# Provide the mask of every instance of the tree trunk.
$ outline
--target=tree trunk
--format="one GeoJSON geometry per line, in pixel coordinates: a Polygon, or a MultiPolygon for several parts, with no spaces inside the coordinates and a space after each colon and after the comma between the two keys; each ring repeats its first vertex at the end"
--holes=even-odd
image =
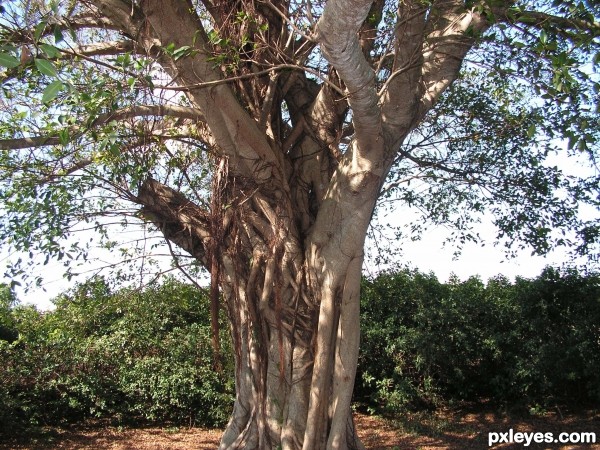
{"type": "Polygon", "coordinates": [[[274,248],[256,251],[250,264],[241,265],[239,248],[222,252],[223,270],[222,284],[225,303],[230,321],[235,353],[236,400],[233,413],[221,443],[221,449],[280,449],[363,448],[357,439],[352,419],[350,404],[358,355],[359,325],[359,292],[362,258],[358,256],[348,261],[326,261],[313,250],[302,252],[294,238],[287,238],[279,243],[281,250],[274,248]]]}
{"type": "MultiPolygon", "coordinates": [[[[369,14],[380,18],[385,2],[364,0],[352,2],[328,0],[313,34],[330,66],[327,83],[319,84],[300,72],[277,73],[246,84],[240,77],[235,89],[223,83],[211,57],[212,47],[199,19],[190,17],[191,2],[145,0],[141,4],[139,17],[125,12],[114,19],[131,32],[150,53],[157,44],[185,49],[192,42],[196,50],[189,57],[161,59],[161,64],[176,82],[188,86],[187,99],[204,115],[204,126],[197,132],[215,157],[211,209],[207,212],[167,186],[150,179],[141,187],[137,201],[144,206],[143,213],[161,229],[166,237],[202,262],[218,283],[229,316],[235,352],[236,399],[233,414],[221,442],[221,449],[282,449],[305,450],[362,448],[352,423],[351,402],[359,348],[359,292],[364,240],[379,192],[402,141],[456,75],[466,46],[443,45],[445,38],[455,43],[458,25],[465,27],[471,22],[452,20],[465,12],[461,2],[441,2],[441,20],[453,24],[437,37],[439,51],[428,52],[431,61],[413,57],[422,48],[427,19],[419,2],[408,2],[405,21],[416,41],[394,60],[394,94],[376,92],[376,75],[367,58],[373,45],[367,38],[373,24],[366,20],[369,14]],[[350,108],[352,112],[352,139],[341,148],[344,125],[350,108]],[[452,59],[452,70],[438,70],[437,64],[445,58],[452,59]],[[282,101],[289,118],[284,120],[282,101]]],[[[231,31],[226,22],[229,12],[211,4],[209,9],[224,36],[231,31]]],[[[273,65],[280,53],[254,53],[254,60],[273,65]]],[[[245,1],[244,8],[254,8],[253,3],[245,1]]],[[[309,57],[298,50],[297,58],[309,57]]],[[[287,45],[281,52],[295,51],[287,45]]]]}
{"type": "Polygon", "coordinates": [[[318,217],[305,232],[301,232],[302,224],[310,221],[294,199],[279,191],[267,196],[249,182],[228,174],[226,164],[217,165],[225,172],[214,175],[224,183],[213,183],[213,189],[219,190],[220,204],[213,204],[210,216],[176,191],[154,180],[145,181],[138,195],[145,216],[159,226],[167,238],[192,254],[208,267],[213,267],[211,255],[219,265],[218,278],[224,304],[228,313],[235,352],[236,399],[232,416],[221,442],[221,449],[343,449],[363,448],[356,435],[351,413],[351,401],[358,355],[359,333],[359,295],[363,245],[375,200],[372,192],[379,189],[379,179],[364,171],[353,172],[351,163],[341,163],[333,175],[335,188],[325,192],[318,217]],[[354,196],[342,200],[339,196],[338,187],[350,188],[361,185],[354,196]]]}
{"type": "Polygon", "coordinates": [[[222,440],[221,448],[297,449],[362,448],[357,438],[352,420],[350,404],[358,355],[359,327],[359,294],[362,259],[362,250],[367,222],[356,219],[370,217],[370,211],[363,216],[355,208],[349,219],[334,199],[325,200],[321,208],[331,208],[331,214],[313,225],[312,232],[302,240],[295,224],[302,221],[298,217],[291,221],[285,213],[291,209],[270,203],[256,193],[254,198],[237,207],[228,221],[228,235],[221,250],[222,277],[220,281],[230,322],[235,351],[236,400],[232,417],[222,440]],[[354,223],[356,238],[349,246],[340,233],[348,221],[354,223]]]}

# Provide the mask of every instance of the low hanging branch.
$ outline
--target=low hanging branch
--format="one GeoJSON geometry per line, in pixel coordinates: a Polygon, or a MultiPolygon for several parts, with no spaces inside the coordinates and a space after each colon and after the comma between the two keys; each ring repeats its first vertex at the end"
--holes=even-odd
{"type": "Polygon", "coordinates": [[[210,239],[210,233],[209,216],[205,210],[187,199],[184,195],[152,178],[148,178],[141,186],[135,201],[143,207],[140,212],[141,216],[152,223],[163,232],[165,238],[177,245],[206,265],[208,261],[206,247],[210,239]]]}

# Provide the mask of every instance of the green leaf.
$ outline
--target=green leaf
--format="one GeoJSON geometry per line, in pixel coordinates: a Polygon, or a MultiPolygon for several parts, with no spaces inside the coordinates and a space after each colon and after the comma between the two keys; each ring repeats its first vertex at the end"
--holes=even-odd
{"type": "Polygon", "coordinates": [[[11,69],[9,68],[14,68],[20,65],[20,61],[17,58],[10,54],[0,52],[0,66],[2,66],[11,69]]]}
{"type": "Polygon", "coordinates": [[[41,59],[37,58],[35,60],[35,64],[37,68],[42,74],[53,77],[58,77],[58,73],[53,63],[45,59],[41,59]]]}
{"type": "Polygon", "coordinates": [[[175,60],[177,60],[185,56],[188,56],[191,52],[192,48],[189,46],[183,46],[173,51],[172,56],[173,56],[175,60]]]}
{"type": "Polygon", "coordinates": [[[69,143],[70,139],[69,131],[68,129],[64,129],[60,131],[59,131],[58,135],[59,137],[60,143],[65,146],[69,143]]]}
{"type": "Polygon", "coordinates": [[[60,91],[64,89],[64,84],[60,80],[56,80],[49,84],[45,89],[43,93],[42,100],[43,103],[48,103],[56,97],[60,91]]]}
{"type": "Polygon", "coordinates": [[[61,55],[60,54],[60,50],[56,47],[52,45],[46,44],[40,44],[39,46],[41,50],[45,53],[48,58],[56,58],[61,55]]]}
{"type": "Polygon", "coordinates": [[[53,31],[55,43],[59,43],[64,40],[63,33],[62,35],[62,31],[59,26],[55,26],[53,31]]]}
{"type": "Polygon", "coordinates": [[[34,38],[36,42],[40,39],[47,25],[47,24],[44,20],[37,25],[36,26],[34,30],[34,38]]]}

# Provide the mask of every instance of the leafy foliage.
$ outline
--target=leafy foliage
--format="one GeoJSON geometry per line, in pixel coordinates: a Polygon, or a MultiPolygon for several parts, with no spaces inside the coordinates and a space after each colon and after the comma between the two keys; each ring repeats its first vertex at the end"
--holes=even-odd
{"type": "MultiPolygon", "coordinates": [[[[225,375],[233,370],[228,359],[224,374],[217,374],[212,368],[211,332],[208,320],[208,301],[204,292],[172,280],[139,292],[126,289],[113,293],[103,279],[95,279],[80,285],[72,291],[56,299],[56,310],[43,314],[31,307],[18,307],[11,311],[20,337],[13,343],[0,341],[0,351],[5,362],[0,370],[1,423],[8,429],[16,425],[55,423],[65,421],[77,421],[90,417],[110,417],[117,420],[166,421],[203,425],[222,425],[228,417],[232,398],[232,378],[225,375]]],[[[223,335],[223,341],[226,346],[229,341],[223,335]]]]}
{"type": "Polygon", "coordinates": [[[18,335],[16,328],[16,324],[13,315],[11,314],[12,310],[16,305],[17,301],[13,291],[8,285],[0,284],[0,341],[4,340],[10,342],[14,341],[18,335]]]}
{"type": "MultiPolygon", "coordinates": [[[[422,223],[449,224],[456,228],[458,244],[479,238],[472,228],[483,212],[492,212],[500,239],[509,247],[523,245],[542,255],[558,245],[573,248],[575,253],[596,256],[600,228],[596,217],[581,218],[577,210],[586,204],[597,210],[600,179],[595,169],[600,131],[598,118],[599,10],[593,2],[569,1],[503,2],[465,1],[465,8],[483,16],[488,23],[482,33],[470,28],[465,33],[470,49],[457,79],[417,124],[399,150],[384,193],[421,215],[411,223],[411,238],[418,236],[422,223]],[[556,154],[580,158],[592,171],[574,176],[555,163],[556,154]]],[[[102,17],[101,10],[85,2],[54,1],[45,3],[13,2],[3,10],[0,38],[0,139],[0,201],[3,213],[0,219],[0,240],[25,253],[50,255],[69,264],[79,256],[88,257],[85,245],[68,247],[66,239],[81,227],[103,230],[106,225],[105,215],[135,216],[136,195],[143,180],[153,176],[204,206],[210,203],[207,187],[212,169],[207,156],[212,145],[197,128],[180,128],[181,119],[173,112],[143,112],[135,106],[195,106],[192,100],[169,90],[164,70],[166,61],[180,62],[199,56],[199,36],[186,36],[186,46],[164,41],[160,47],[144,51],[126,31],[97,24],[78,25],[79,17],[102,17]],[[32,151],[13,151],[25,145],[32,151]]],[[[208,57],[221,77],[245,76],[248,64],[255,73],[276,68],[287,51],[271,40],[286,42],[273,31],[280,19],[244,2],[228,13],[228,24],[220,24],[200,2],[194,2],[194,11],[206,29],[208,57]],[[262,54],[254,60],[249,54],[262,54]]],[[[366,21],[379,31],[368,38],[377,90],[383,92],[404,69],[393,66],[399,55],[390,58],[398,19],[397,2],[376,2],[366,21]]],[[[294,39],[299,54],[286,56],[283,62],[306,68],[306,75],[319,89],[312,73],[327,73],[330,66],[317,45],[309,57],[303,54],[304,37],[294,32],[310,30],[324,9],[324,2],[308,7],[293,7],[288,11],[290,44],[294,39]]],[[[259,111],[264,100],[265,78],[254,83],[228,84],[247,109],[259,111]],[[253,106],[252,94],[260,93],[253,106]]],[[[275,140],[285,142],[294,127],[282,92],[273,113],[283,134],[275,140]]],[[[347,137],[353,135],[352,113],[344,107],[337,144],[341,153],[349,149],[347,137]]],[[[27,278],[29,271],[15,264],[12,275],[27,278]]],[[[141,14],[140,5],[132,1],[129,10],[141,14]]],[[[427,11],[435,2],[422,2],[427,11]]]]}
{"type": "Polygon", "coordinates": [[[503,277],[492,279],[486,285],[476,278],[442,284],[434,276],[408,271],[385,274],[373,280],[365,280],[362,302],[363,335],[357,385],[355,391],[356,399],[372,408],[392,412],[408,406],[433,405],[441,401],[490,399],[499,402],[548,405],[553,402],[580,404],[600,402],[600,280],[597,275],[584,276],[574,271],[562,272],[548,267],[537,279],[518,279],[513,284],[503,277]]]}

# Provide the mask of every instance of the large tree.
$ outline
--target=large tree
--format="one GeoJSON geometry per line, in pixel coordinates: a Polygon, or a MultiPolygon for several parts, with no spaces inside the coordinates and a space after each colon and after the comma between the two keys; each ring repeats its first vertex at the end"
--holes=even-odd
{"type": "Polygon", "coordinates": [[[600,32],[598,5],[591,1],[451,0],[295,0],[155,0],[49,1],[3,2],[0,21],[1,111],[0,169],[3,216],[1,237],[15,249],[61,257],[86,250],[78,241],[65,248],[65,239],[84,222],[102,233],[110,217],[132,217],[150,224],[164,236],[181,267],[181,249],[211,274],[214,329],[220,304],[227,309],[235,350],[237,395],[231,419],[222,439],[221,448],[362,449],[352,422],[351,401],[359,343],[359,287],[365,239],[378,200],[391,198],[421,214],[410,230],[417,234],[425,221],[454,225],[458,242],[475,238],[470,224],[489,210],[505,243],[523,242],[541,254],[559,245],[571,245],[579,253],[592,253],[600,230],[594,219],[582,220],[576,211],[583,203],[598,207],[598,177],[567,174],[549,160],[557,151],[594,160],[598,130],[596,74],[600,32]]]}

